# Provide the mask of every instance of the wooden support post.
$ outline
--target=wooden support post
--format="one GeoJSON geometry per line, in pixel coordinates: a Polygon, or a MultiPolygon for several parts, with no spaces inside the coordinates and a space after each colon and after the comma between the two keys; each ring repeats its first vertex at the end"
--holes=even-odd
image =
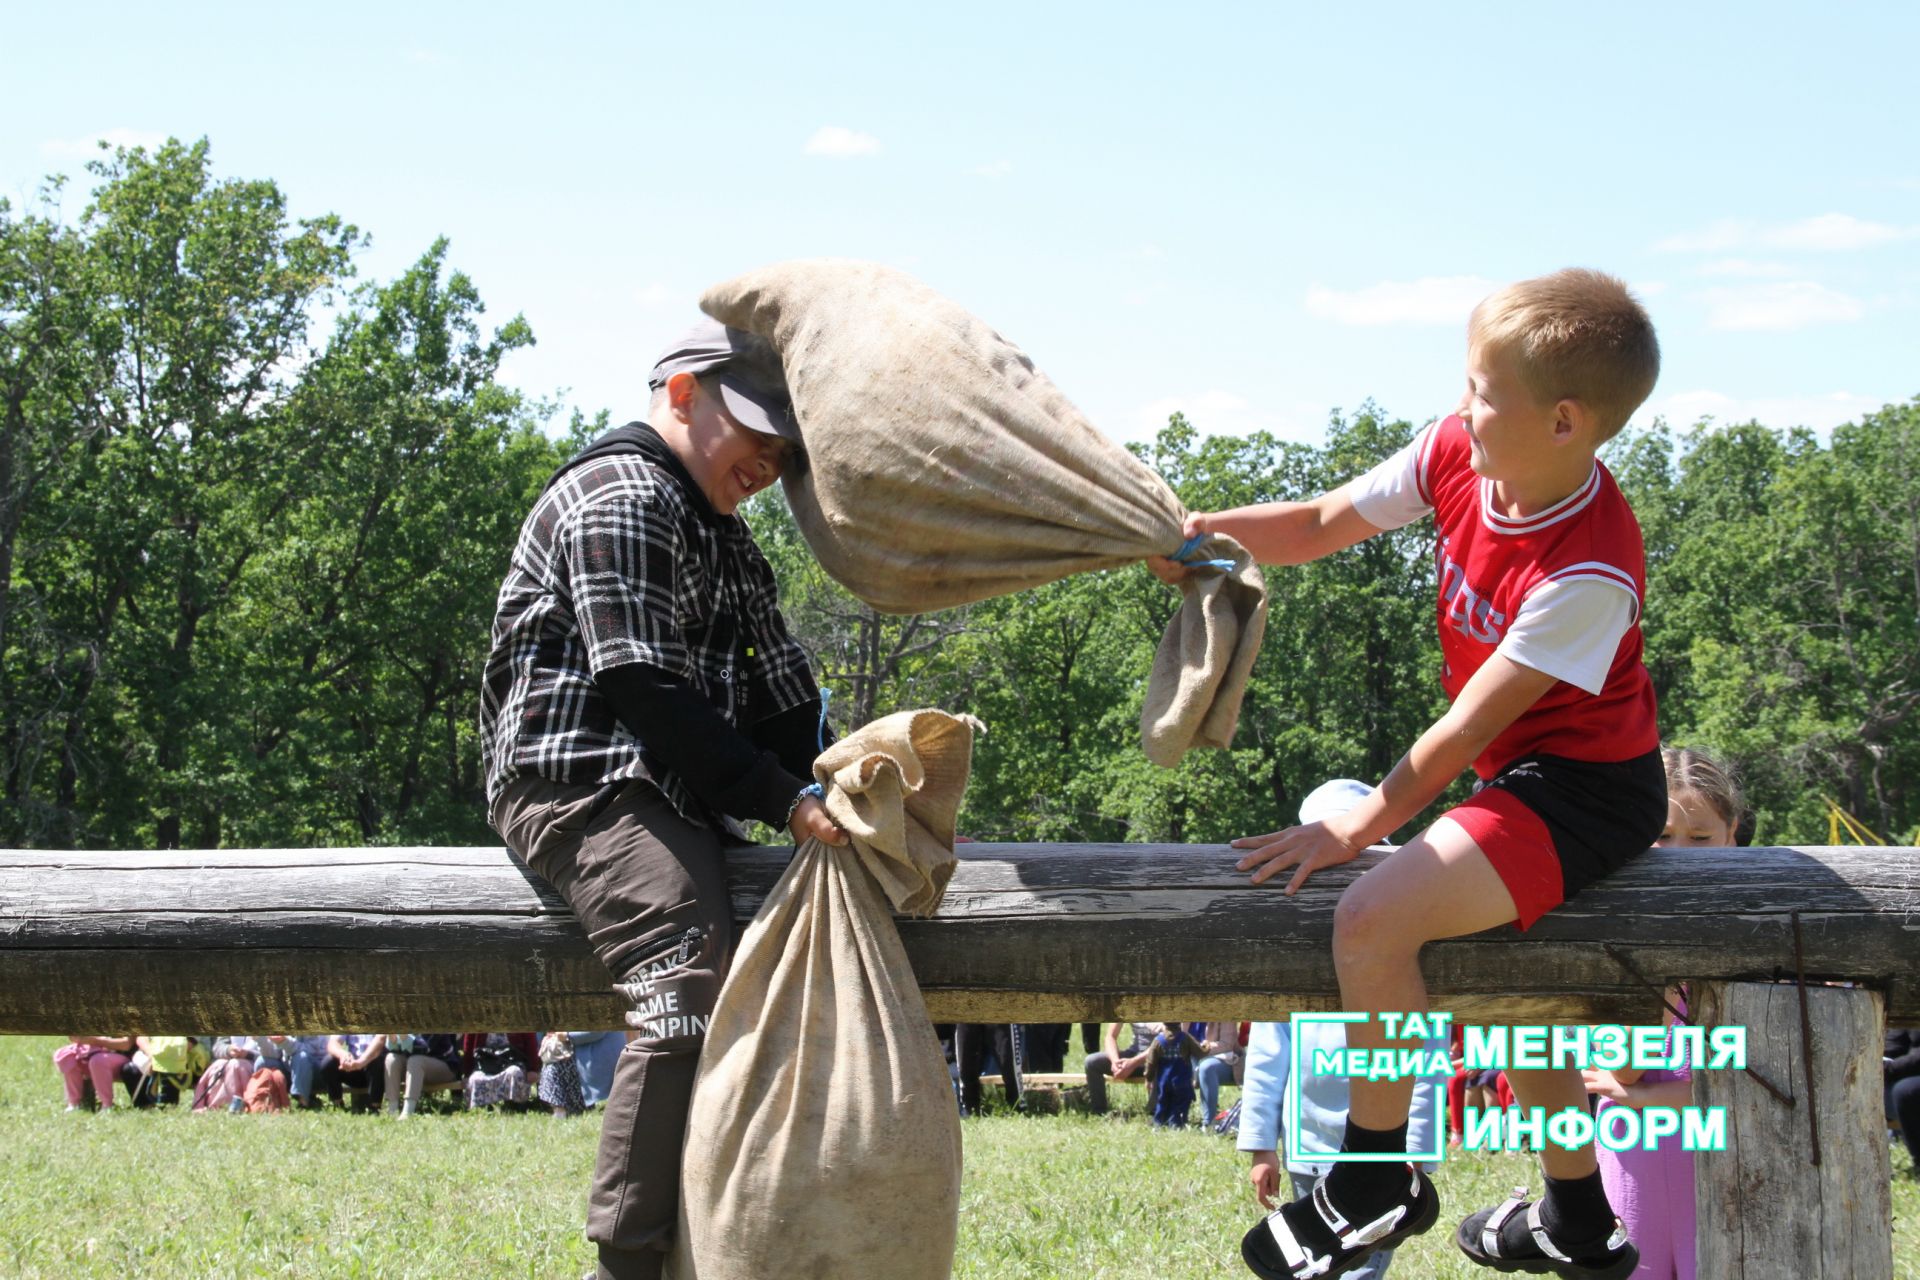
{"type": "Polygon", "coordinates": [[[1692,983],[1694,1015],[1702,1026],[1745,1026],[1748,1064],[1794,1100],[1788,1106],[1743,1071],[1694,1069],[1694,1105],[1725,1108],[1727,1149],[1695,1156],[1700,1280],[1785,1280],[1789,1277],[1846,1277],[1850,1280],[1892,1280],[1890,1167],[1882,1098],[1883,1001],[1877,992],[1812,984],[1805,987],[1807,1025],[1803,1032],[1801,987],[1795,984],[1710,981],[1692,983]]]}

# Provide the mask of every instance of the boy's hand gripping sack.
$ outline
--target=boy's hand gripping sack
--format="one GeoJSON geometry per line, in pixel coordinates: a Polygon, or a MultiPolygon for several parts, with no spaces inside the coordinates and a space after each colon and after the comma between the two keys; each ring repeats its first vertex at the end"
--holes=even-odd
{"type": "Polygon", "coordinates": [[[805,842],[745,932],[713,1014],[695,1083],[684,1148],[679,1229],[669,1274],[677,1280],[762,1280],[774,1276],[869,1280],[947,1280],[951,1272],[959,1207],[961,1139],[955,1096],[944,1059],[892,918],[895,911],[922,916],[935,912],[954,869],[954,822],[969,775],[973,722],[936,711],[913,711],[878,719],[827,749],[813,767],[831,817],[852,837],[848,847],[805,842]]]}
{"type": "MultiPolygon", "coordinates": [[[[1073,573],[1128,565],[1181,548],[1185,508],[1158,475],[1092,425],[1021,351],[967,311],[905,274],[874,264],[833,259],[779,263],[716,286],[701,299],[708,315],[768,339],[781,357],[806,448],[806,466],[789,468],[783,482],[799,527],[826,571],[872,608],[891,613],[927,612],[1035,587],[1073,573]]],[[[1142,716],[1143,745],[1150,760],[1171,767],[1191,746],[1228,746],[1266,621],[1265,583],[1245,550],[1218,535],[1202,543],[1195,558],[1233,561],[1230,570],[1204,569],[1181,585],[1185,599],[1158,646],[1142,716]]]]}

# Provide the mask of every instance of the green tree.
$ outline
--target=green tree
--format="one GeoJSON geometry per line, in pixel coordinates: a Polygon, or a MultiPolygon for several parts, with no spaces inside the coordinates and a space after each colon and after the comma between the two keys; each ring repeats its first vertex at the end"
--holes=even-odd
{"type": "Polygon", "coordinates": [[[314,457],[277,545],[253,563],[244,587],[249,608],[235,635],[245,662],[246,717],[208,754],[234,772],[225,791],[245,797],[236,834],[252,843],[485,841],[484,794],[475,739],[479,673],[485,654],[494,600],[520,521],[564,453],[537,429],[540,411],[495,382],[501,358],[532,339],[520,317],[484,338],[479,295],[466,275],[445,270],[446,244],[440,241],[395,282],[361,289],[288,406],[302,434],[330,443],[314,457]]]}
{"type": "Polygon", "coordinates": [[[475,737],[477,678],[494,598],[519,522],[561,453],[537,427],[547,409],[496,383],[502,355],[533,340],[522,319],[482,337],[479,294],[436,245],[396,281],[355,291],[325,345],[309,341],[314,315],[350,280],[361,234],[333,215],[293,220],[273,182],[217,178],[205,142],[118,151],[89,167],[98,185],[77,222],[0,211],[0,651],[0,731],[9,803],[0,814],[0,837],[19,844],[115,845],[486,839],[475,737]]]}

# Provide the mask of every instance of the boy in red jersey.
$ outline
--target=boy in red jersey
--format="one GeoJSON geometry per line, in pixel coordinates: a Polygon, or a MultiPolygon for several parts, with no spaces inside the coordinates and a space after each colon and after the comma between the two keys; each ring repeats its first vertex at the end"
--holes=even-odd
{"type": "MultiPolygon", "coordinates": [[[[1407,448],[1347,485],[1307,503],[1274,503],[1190,517],[1186,533],[1228,533],[1264,564],[1302,564],[1432,513],[1437,527],[1438,616],[1449,710],[1421,736],[1372,795],[1344,815],[1234,842],[1257,884],[1290,871],[1289,895],[1315,870],[1349,860],[1414,817],[1470,764],[1480,779],[1474,794],[1345,890],[1335,911],[1334,956],[1345,1009],[1374,1013],[1428,1008],[1417,952],[1427,942],[1515,922],[1521,929],[1646,848],[1660,835],[1667,807],[1651,683],[1643,662],[1639,618],[1645,575],[1641,533],[1629,505],[1596,454],[1650,393],[1658,372],[1658,346],[1649,318],[1620,281],[1595,271],[1569,270],[1510,286],[1481,302],[1470,319],[1466,392],[1454,414],[1425,428],[1407,448]]],[[[1433,1225],[1439,1200],[1426,1176],[1390,1155],[1403,1152],[1413,1080],[1354,1080],[1344,1149],[1385,1159],[1339,1162],[1311,1197],[1284,1206],[1246,1236],[1242,1256],[1261,1277],[1331,1277],[1433,1225]]],[[[1571,1151],[1544,1144],[1545,1196],[1533,1205],[1517,1198],[1462,1222],[1455,1240],[1474,1262],[1502,1270],[1619,1280],[1638,1262],[1606,1199],[1591,1145],[1571,1151]]],[[[1508,1072],[1520,1103],[1552,1113],[1587,1104],[1579,1070],[1508,1072]]],[[[1378,1019],[1347,1027],[1350,1047],[1387,1047],[1378,1019]]],[[[1186,572],[1167,560],[1151,563],[1170,582],[1186,572]]]]}

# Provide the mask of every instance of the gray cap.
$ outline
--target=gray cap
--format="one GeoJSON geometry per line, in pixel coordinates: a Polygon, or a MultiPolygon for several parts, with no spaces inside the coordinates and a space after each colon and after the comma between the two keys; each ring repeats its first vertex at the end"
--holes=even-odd
{"type": "Polygon", "coordinates": [[[649,375],[649,387],[658,391],[675,372],[715,377],[725,409],[741,425],[762,433],[779,436],[798,446],[803,443],[779,357],[768,342],[754,334],[723,325],[718,320],[704,318],[663,352],[649,375]]]}

